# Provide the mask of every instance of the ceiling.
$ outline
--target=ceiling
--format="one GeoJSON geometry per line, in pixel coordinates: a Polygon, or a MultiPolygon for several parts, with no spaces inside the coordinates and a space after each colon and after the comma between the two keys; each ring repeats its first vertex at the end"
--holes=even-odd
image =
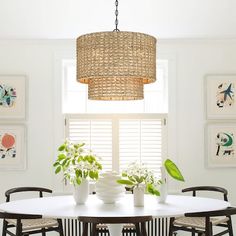
{"type": "MultiPolygon", "coordinates": [[[[119,26],[120,30],[135,31],[151,34],[159,38],[236,38],[236,0],[119,0],[119,26]]],[[[109,31],[114,29],[114,11],[115,9],[114,0],[0,0],[0,39],[74,39],[80,35],[86,33],[100,31],[109,31]]]]}

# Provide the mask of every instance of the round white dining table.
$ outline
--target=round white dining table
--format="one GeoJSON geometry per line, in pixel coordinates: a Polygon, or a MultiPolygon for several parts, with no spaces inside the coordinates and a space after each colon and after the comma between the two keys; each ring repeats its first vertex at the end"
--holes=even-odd
{"type": "MultiPolygon", "coordinates": [[[[65,196],[56,196],[40,198],[36,198],[12,201],[7,203],[0,204],[0,210],[8,212],[31,214],[39,214],[46,218],[78,218],[79,216],[104,217],[144,216],[150,215],[154,217],[175,217],[182,216],[188,212],[197,212],[204,211],[219,210],[227,208],[230,204],[226,201],[209,198],[196,197],[177,195],[168,195],[165,203],[158,203],[157,198],[151,195],[145,195],[144,207],[134,207],[133,202],[133,194],[124,194],[126,195],[114,204],[105,204],[94,195],[90,195],[85,204],[81,205],[76,205],[72,196],[67,195],[65,196]]],[[[118,229],[113,227],[109,227],[111,236],[118,229]]],[[[119,231],[123,228],[118,225],[119,231]]]]}

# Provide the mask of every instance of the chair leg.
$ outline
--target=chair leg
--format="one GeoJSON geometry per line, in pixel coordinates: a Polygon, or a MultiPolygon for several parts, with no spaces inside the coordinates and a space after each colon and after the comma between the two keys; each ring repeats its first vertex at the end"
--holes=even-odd
{"type": "Polygon", "coordinates": [[[169,226],[169,236],[172,236],[174,232],[174,222],[175,218],[171,217],[170,219],[169,226]]]}
{"type": "Polygon", "coordinates": [[[229,236],[233,236],[233,232],[232,223],[231,217],[229,217],[229,221],[227,223],[228,228],[229,232],[229,236]]]}
{"type": "Polygon", "coordinates": [[[42,236],[46,236],[46,233],[44,228],[42,228],[42,236]]]}
{"type": "Polygon", "coordinates": [[[58,225],[58,231],[60,236],[64,236],[63,227],[62,220],[61,219],[57,219],[58,225]]]}
{"type": "Polygon", "coordinates": [[[2,236],[6,236],[7,232],[7,230],[8,222],[5,220],[3,220],[2,234],[2,236]]]}
{"type": "Polygon", "coordinates": [[[212,223],[210,221],[210,217],[206,217],[205,224],[205,236],[212,236],[212,223]]]}
{"type": "Polygon", "coordinates": [[[22,236],[22,224],[20,219],[17,219],[16,230],[16,236],[22,236]]]}

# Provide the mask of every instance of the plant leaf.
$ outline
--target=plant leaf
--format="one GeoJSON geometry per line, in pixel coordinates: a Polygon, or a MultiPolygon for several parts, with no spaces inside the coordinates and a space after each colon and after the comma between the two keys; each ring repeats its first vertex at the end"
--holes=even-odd
{"type": "Polygon", "coordinates": [[[89,171],[89,176],[92,180],[93,178],[94,180],[95,176],[93,171],[89,171]]]}
{"type": "Polygon", "coordinates": [[[76,182],[79,186],[81,183],[81,179],[80,178],[76,178],[76,182]]]}
{"type": "Polygon", "coordinates": [[[117,180],[117,183],[122,184],[129,185],[133,185],[135,184],[131,181],[129,180],[125,180],[119,179],[121,180],[117,180]]]}
{"type": "Polygon", "coordinates": [[[63,151],[65,148],[66,147],[64,143],[63,145],[61,145],[58,149],[58,151],[63,151]]]}
{"type": "Polygon", "coordinates": [[[66,158],[65,154],[59,154],[57,158],[58,160],[59,161],[60,161],[66,158]]]}
{"type": "Polygon", "coordinates": [[[58,166],[55,171],[55,174],[59,173],[61,170],[61,166],[58,166]]]}
{"type": "Polygon", "coordinates": [[[59,165],[60,164],[57,160],[53,165],[55,167],[59,165]]]}
{"type": "Polygon", "coordinates": [[[151,194],[153,195],[160,196],[160,193],[152,184],[148,184],[147,187],[147,191],[151,194]]]}
{"type": "Polygon", "coordinates": [[[180,171],[174,162],[173,162],[169,159],[167,159],[164,163],[164,165],[167,171],[171,177],[177,180],[181,181],[185,181],[183,176],[182,175],[180,171]]]}

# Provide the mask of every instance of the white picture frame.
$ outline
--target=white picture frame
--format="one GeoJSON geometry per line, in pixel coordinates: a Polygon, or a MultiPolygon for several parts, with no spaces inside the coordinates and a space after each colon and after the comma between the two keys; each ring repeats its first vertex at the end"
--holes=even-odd
{"type": "Polygon", "coordinates": [[[236,99],[235,95],[236,91],[236,75],[231,74],[233,75],[228,74],[222,75],[218,74],[220,75],[206,75],[205,81],[206,99],[206,115],[207,119],[235,119],[236,117],[236,99]]]}
{"type": "Polygon", "coordinates": [[[206,125],[205,133],[206,157],[206,163],[208,167],[236,167],[236,123],[229,123],[231,122],[226,123],[220,122],[222,123],[210,123],[206,125]]]}
{"type": "Polygon", "coordinates": [[[25,137],[26,137],[25,133],[26,129],[24,125],[18,124],[6,124],[0,123],[0,170],[25,170],[26,168],[26,142],[25,137]]]}
{"type": "Polygon", "coordinates": [[[21,120],[25,119],[26,115],[26,76],[22,75],[0,75],[0,119],[21,119],[21,120]]]}

